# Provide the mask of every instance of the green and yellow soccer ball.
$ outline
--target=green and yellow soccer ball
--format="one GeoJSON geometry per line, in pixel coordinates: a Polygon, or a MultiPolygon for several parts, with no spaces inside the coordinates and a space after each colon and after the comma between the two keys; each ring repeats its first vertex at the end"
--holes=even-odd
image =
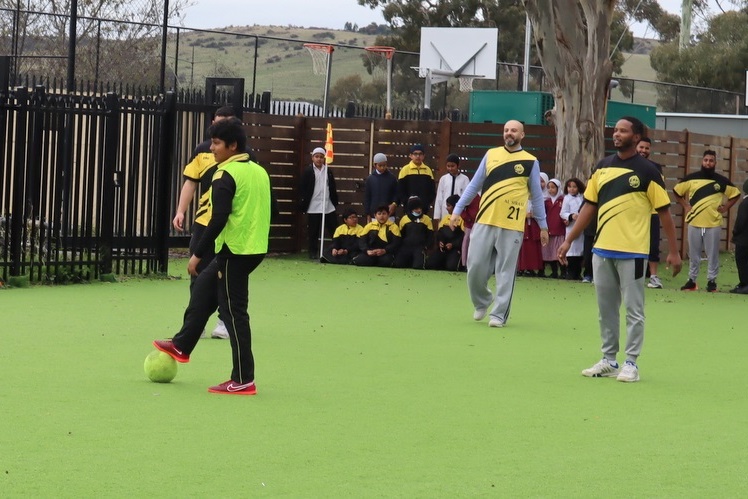
{"type": "Polygon", "coordinates": [[[177,373],[177,363],[169,354],[156,350],[148,355],[145,360],[144,367],[145,374],[151,381],[159,383],[168,383],[174,379],[177,373]]]}

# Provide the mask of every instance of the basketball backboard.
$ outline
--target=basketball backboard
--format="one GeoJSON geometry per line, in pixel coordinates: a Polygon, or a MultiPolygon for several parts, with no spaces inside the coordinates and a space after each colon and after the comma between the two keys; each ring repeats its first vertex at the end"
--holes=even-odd
{"type": "Polygon", "coordinates": [[[419,76],[424,77],[430,68],[432,75],[449,77],[471,76],[481,79],[496,79],[498,28],[478,28],[422,27],[421,32],[421,37],[419,67],[419,76]]]}

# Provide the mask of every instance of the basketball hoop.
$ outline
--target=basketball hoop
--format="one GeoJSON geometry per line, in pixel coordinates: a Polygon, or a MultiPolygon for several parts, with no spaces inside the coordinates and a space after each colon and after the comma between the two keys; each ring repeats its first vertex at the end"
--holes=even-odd
{"type": "Polygon", "coordinates": [[[460,92],[468,92],[472,91],[473,87],[473,82],[476,77],[470,76],[460,76],[458,78],[459,84],[459,88],[460,92]]]}
{"type": "Polygon", "coordinates": [[[396,50],[394,47],[382,46],[370,46],[365,48],[370,65],[372,76],[376,79],[382,79],[386,76],[387,64],[382,61],[391,61],[396,50]]]}
{"type": "Polygon", "coordinates": [[[304,47],[307,49],[311,56],[313,61],[313,71],[315,75],[322,75],[327,73],[327,65],[330,54],[334,51],[334,47],[332,45],[308,43],[304,43],[304,47]]]}

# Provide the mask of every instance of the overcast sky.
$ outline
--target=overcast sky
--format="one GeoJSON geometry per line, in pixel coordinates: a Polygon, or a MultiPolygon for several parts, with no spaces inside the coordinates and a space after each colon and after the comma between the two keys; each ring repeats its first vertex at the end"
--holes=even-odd
{"type": "MultiPolygon", "coordinates": [[[[357,0],[324,0],[320,2],[307,0],[195,0],[195,5],[185,10],[184,26],[195,28],[217,28],[231,25],[240,26],[257,24],[262,25],[294,25],[308,27],[312,26],[338,29],[342,29],[345,23],[349,21],[362,27],[373,22],[380,24],[385,23],[379,11],[358,5],[357,0]]],[[[659,0],[664,10],[679,14],[682,0],[659,0]]],[[[644,26],[633,26],[632,28],[636,36],[654,37],[653,33],[644,26]]],[[[713,12],[718,12],[715,0],[710,0],[713,12]]]]}

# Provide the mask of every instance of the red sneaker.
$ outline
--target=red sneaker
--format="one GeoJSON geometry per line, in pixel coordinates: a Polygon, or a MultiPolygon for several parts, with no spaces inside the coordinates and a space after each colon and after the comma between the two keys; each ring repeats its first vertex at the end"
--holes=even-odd
{"type": "Polygon", "coordinates": [[[190,359],[189,355],[184,353],[175,346],[171,340],[157,340],[153,341],[153,345],[159,350],[169,355],[173,358],[178,362],[183,363],[187,363],[190,359]]]}
{"type": "Polygon", "coordinates": [[[231,380],[229,380],[216,386],[209,387],[208,391],[212,393],[227,394],[250,395],[255,395],[257,392],[254,381],[244,384],[239,384],[231,380]]]}

